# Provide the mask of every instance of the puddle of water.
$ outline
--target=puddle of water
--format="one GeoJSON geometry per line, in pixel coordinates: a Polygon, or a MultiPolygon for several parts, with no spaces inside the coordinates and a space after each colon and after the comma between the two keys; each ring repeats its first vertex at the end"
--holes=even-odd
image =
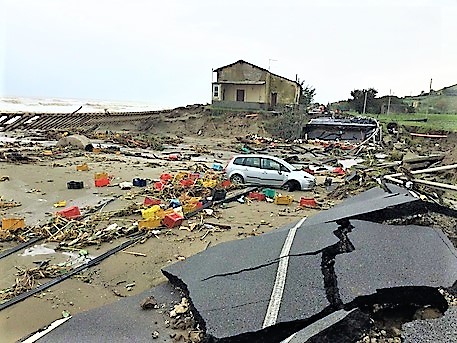
{"type": "Polygon", "coordinates": [[[35,245],[32,247],[25,249],[24,253],[18,256],[32,256],[41,255],[54,254],[56,251],[54,249],[46,247],[44,244],[40,244],[42,245],[35,245]]]}

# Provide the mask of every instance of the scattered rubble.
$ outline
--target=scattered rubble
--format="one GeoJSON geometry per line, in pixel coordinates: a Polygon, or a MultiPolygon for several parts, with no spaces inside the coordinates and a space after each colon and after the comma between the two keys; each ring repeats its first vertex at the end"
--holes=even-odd
{"type": "MultiPolygon", "coordinates": [[[[15,140],[0,144],[0,162],[6,164],[44,165],[69,173],[63,181],[54,176],[22,187],[23,193],[39,202],[47,204],[38,224],[29,224],[30,210],[23,194],[3,195],[0,201],[0,214],[5,220],[24,219],[23,225],[17,228],[1,223],[0,239],[11,245],[39,240],[56,243],[56,251],[83,251],[102,248],[121,239],[135,239],[135,244],[143,244],[148,240],[174,239],[177,245],[185,241],[199,246],[202,253],[192,256],[186,251],[172,251],[169,262],[180,261],[162,270],[169,280],[184,290],[184,297],[168,309],[163,309],[153,296],[144,298],[141,309],[156,309],[167,314],[170,328],[186,331],[169,337],[176,341],[199,342],[202,338],[241,341],[263,340],[268,341],[331,341],[337,333],[364,342],[375,338],[379,342],[394,342],[404,338],[414,342],[416,322],[404,323],[417,318],[428,318],[434,313],[442,319],[453,313],[447,298],[456,279],[454,246],[457,242],[454,216],[456,169],[454,161],[442,151],[451,135],[441,137],[429,151],[424,143],[410,144],[411,140],[430,140],[431,136],[403,135],[397,130],[381,137],[378,125],[361,121],[350,123],[364,126],[365,131],[357,136],[358,141],[345,142],[345,136],[355,137],[352,132],[327,131],[306,139],[289,141],[249,134],[209,146],[199,141],[188,145],[181,136],[162,137],[135,133],[87,132],[78,134],[48,131],[39,133],[36,140],[15,140]],[[318,185],[313,191],[299,194],[266,188],[236,186],[226,181],[223,168],[230,153],[259,152],[275,155],[316,176],[318,185]],[[273,321],[265,322],[273,286],[272,281],[286,259],[289,265],[280,307],[273,321]],[[271,218],[290,217],[290,221],[314,214],[294,229],[297,222],[263,235],[264,228],[274,229],[271,218]],[[77,203],[77,198],[86,193],[103,194],[108,197],[97,205],[77,203]],[[48,200],[53,191],[43,185],[47,183],[54,184],[57,190],[61,183],[69,195],[48,200]],[[216,245],[222,234],[249,238],[216,245]],[[237,222],[236,212],[252,211],[250,223],[237,222]],[[403,315],[391,325],[380,325],[395,310],[403,315]],[[289,252],[284,254],[281,247],[291,231],[295,231],[289,252]],[[116,168],[148,170],[135,175],[115,172],[116,168]],[[270,218],[256,215],[255,210],[259,206],[268,207],[270,218]]],[[[1,301],[10,300],[38,287],[38,280],[52,280],[75,270],[73,266],[45,262],[38,267],[19,266],[14,285],[0,291],[1,301]]],[[[126,257],[145,260],[155,256],[152,250],[127,251],[120,247],[126,257]]],[[[139,285],[128,278],[120,288],[119,297],[136,292],[139,285]]],[[[163,339],[169,335],[160,328],[149,331],[149,338],[163,339]]],[[[2,185],[13,185],[17,176],[10,172],[0,178],[2,185]]]]}

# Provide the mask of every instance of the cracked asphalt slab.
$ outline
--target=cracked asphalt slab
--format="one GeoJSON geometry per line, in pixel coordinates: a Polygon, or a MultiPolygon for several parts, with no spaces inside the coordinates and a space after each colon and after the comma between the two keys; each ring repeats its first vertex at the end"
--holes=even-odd
{"type": "Polygon", "coordinates": [[[349,303],[357,297],[376,293],[377,289],[412,286],[443,287],[450,287],[457,279],[457,252],[447,237],[438,229],[429,227],[417,226],[384,225],[365,221],[351,220],[352,230],[348,236],[355,249],[349,253],[335,255],[335,272],[338,284],[339,293],[343,303],[349,303]]]}
{"type": "Polygon", "coordinates": [[[324,283],[321,274],[322,250],[340,241],[333,232],[338,226],[333,223],[298,227],[296,222],[285,228],[259,236],[220,244],[185,260],[163,268],[163,272],[171,281],[187,290],[196,312],[195,316],[204,322],[207,334],[217,338],[231,337],[249,332],[262,330],[280,263],[281,250],[291,229],[296,227],[295,239],[291,243],[289,270],[286,275],[294,281],[287,283],[283,291],[285,295],[284,301],[289,302],[286,306],[280,305],[287,310],[276,313],[277,322],[287,321],[310,316],[320,312],[330,305],[326,298],[324,283]],[[301,295],[314,294],[310,299],[301,295]],[[296,241],[303,242],[296,246],[296,241]]]}
{"type": "Polygon", "coordinates": [[[357,340],[365,330],[369,329],[370,323],[370,317],[358,309],[353,309],[349,311],[343,310],[336,311],[313,323],[285,339],[280,343],[324,343],[347,342],[352,342],[357,340]]]}
{"type": "Polygon", "coordinates": [[[324,211],[309,219],[299,226],[292,226],[266,235],[250,238],[250,242],[239,241],[231,242],[212,248],[186,260],[164,268],[163,272],[171,281],[187,290],[198,319],[206,329],[206,334],[215,340],[239,342],[261,338],[265,341],[277,341],[278,335],[272,335],[275,329],[293,333],[326,316],[358,298],[373,295],[387,295],[381,290],[403,291],[407,299],[410,291],[438,293],[437,286],[450,287],[457,279],[457,253],[449,240],[440,230],[427,227],[387,225],[353,219],[344,221],[342,219],[352,218],[420,201],[405,189],[389,184],[390,193],[380,188],[375,188],[361,194],[328,211],[324,211]],[[271,314],[271,307],[275,313],[272,320],[266,320],[271,314]],[[286,254],[283,248],[289,244],[286,254]]]}
{"type": "Polygon", "coordinates": [[[75,315],[63,324],[36,341],[44,343],[58,343],[65,342],[69,343],[92,342],[136,342],[140,343],[145,342],[151,342],[152,339],[151,334],[156,330],[160,330],[160,335],[156,342],[165,342],[169,341],[170,334],[175,333],[172,329],[163,327],[164,317],[168,312],[170,307],[181,300],[181,294],[170,283],[164,283],[160,285],[140,294],[135,296],[122,298],[117,302],[84,312],[79,313],[75,315]],[[140,306],[141,300],[153,295],[159,304],[166,304],[164,308],[148,310],[142,310],[140,306]]]}
{"type": "Polygon", "coordinates": [[[443,317],[425,320],[418,320],[406,323],[402,326],[402,338],[404,343],[429,342],[452,343],[456,342],[457,332],[457,308],[453,307],[446,311],[443,317]]]}
{"type": "Polygon", "coordinates": [[[389,189],[390,193],[379,187],[373,188],[347,199],[340,204],[327,210],[318,213],[312,217],[308,218],[305,225],[310,225],[320,223],[324,223],[337,221],[341,219],[352,218],[362,215],[366,215],[371,213],[406,204],[420,202],[419,199],[411,195],[409,191],[401,187],[389,183],[387,187],[389,189]]]}

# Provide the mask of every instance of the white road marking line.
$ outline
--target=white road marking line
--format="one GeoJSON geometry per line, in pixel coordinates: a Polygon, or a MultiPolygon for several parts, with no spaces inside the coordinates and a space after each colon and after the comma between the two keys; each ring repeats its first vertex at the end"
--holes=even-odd
{"type": "Polygon", "coordinates": [[[263,324],[263,328],[270,326],[275,324],[276,322],[280,307],[284,290],[287,273],[289,258],[289,253],[297,230],[303,223],[306,219],[306,217],[298,222],[294,227],[290,229],[281,251],[280,256],[276,277],[267,311],[264,320],[263,324]]]}
{"type": "Polygon", "coordinates": [[[67,317],[56,320],[52,323],[46,328],[45,329],[34,334],[22,342],[25,343],[33,343],[47,334],[56,328],[64,323],[68,320],[72,318],[72,316],[68,316],[70,317],[67,317]]]}

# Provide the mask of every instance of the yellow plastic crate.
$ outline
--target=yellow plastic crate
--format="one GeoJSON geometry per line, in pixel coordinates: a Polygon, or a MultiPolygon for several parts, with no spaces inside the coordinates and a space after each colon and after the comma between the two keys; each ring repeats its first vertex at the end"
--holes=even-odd
{"type": "Polygon", "coordinates": [[[162,225],[161,224],[162,219],[158,217],[152,217],[147,219],[141,220],[138,223],[138,229],[140,230],[144,230],[153,229],[158,227],[162,225]]]}
{"type": "Polygon", "coordinates": [[[142,210],[142,217],[143,219],[147,219],[157,217],[164,217],[164,212],[162,208],[158,205],[154,205],[149,208],[142,210]]]}
{"type": "Polygon", "coordinates": [[[76,166],[76,170],[79,171],[88,171],[89,169],[88,165],[86,164],[88,163],[83,163],[85,164],[78,165],[76,166]]]}
{"type": "Polygon", "coordinates": [[[179,172],[175,175],[174,180],[177,181],[181,180],[188,176],[189,173],[187,172],[179,172]]]}
{"type": "Polygon", "coordinates": [[[290,205],[293,201],[293,197],[291,196],[280,196],[276,195],[274,199],[274,203],[278,205],[290,205]]]}
{"type": "Polygon", "coordinates": [[[217,183],[217,180],[204,180],[206,181],[202,181],[202,183],[203,187],[208,188],[212,188],[216,187],[217,183]]]}
{"type": "Polygon", "coordinates": [[[94,178],[95,180],[104,179],[108,179],[109,177],[108,173],[104,172],[98,172],[94,174],[94,178]]]}
{"type": "Polygon", "coordinates": [[[193,202],[195,203],[189,203],[185,204],[182,206],[183,212],[184,214],[195,211],[198,207],[198,202],[193,202]]]}

